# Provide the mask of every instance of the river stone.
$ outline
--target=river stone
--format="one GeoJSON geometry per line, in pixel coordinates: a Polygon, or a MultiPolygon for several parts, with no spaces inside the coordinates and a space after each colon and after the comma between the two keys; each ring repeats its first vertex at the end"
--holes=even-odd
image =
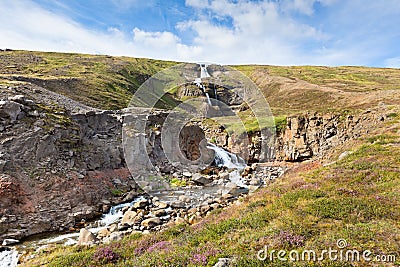
{"type": "Polygon", "coordinates": [[[153,212],[153,214],[157,217],[162,217],[167,215],[167,213],[164,209],[160,209],[153,212]]]}
{"type": "Polygon", "coordinates": [[[127,211],[126,211],[121,221],[121,224],[125,224],[132,225],[136,223],[137,221],[137,215],[138,213],[134,211],[129,210],[127,211]]]}
{"type": "Polygon", "coordinates": [[[160,224],[161,224],[161,220],[159,218],[153,217],[154,218],[149,218],[142,221],[141,225],[144,227],[151,228],[160,224]]]}
{"type": "Polygon", "coordinates": [[[191,216],[190,215],[188,222],[191,226],[192,225],[198,222],[200,220],[198,220],[196,215],[195,214],[191,216]]]}
{"type": "Polygon", "coordinates": [[[125,232],[114,232],[109,235],[109,236],[104,239],[103,238],[103,243],[108,244],[113,241],[119,241],[125,236],[125,232]]]}
{"type": "Polygon", "coordinates": [[[97,238],[104,238],[110,235],[112,233],[108,230],[110,229],[104,228],[102,229],[100,229],[97,234],[97,238]]]}
{"type": "Polygon", "coordinates": [[[230,174],[227,172],[221,172],[218,174],[221,179],[225,180],[229,180],[230,174]]]}
{"type": "Polygon", "coordinates": [[[4,239],[2,243],[3,246],[6,246],[15,244],[20,242],[19,240],[15,239],[4,239]]]}
{"type": "Polygon", "coordinates": [[[202,185],[206,185],[212,182],[211,181],[211,180],[201,175],[202,174],[195,173],[194,175],[193,173],[192,180],[196,183],[202,185]]]}
{"type": "Polygon", "coordinates": [[[254,186],[259,185],[260,185],[260,180],[256,178],[254,178],[250,180],[250,185],[256,185],[254,186]]]}
{"type": "Polygon", "coordinates": [[[211,210],[211,207],[208,205],[204,205],[206,206],[201,206],[200,210],[202,213],[206,213],[211,210]]]}
{"type": "Polygon", "coordinates": [[[135,203],[134,202],[133,208],[138,209],[145,208],[149,203],[147,199],[144,199],[139,201],[135,203]]]}
{"type": "Polygon", "coordinates": [[[185,177],[189,177],[188,178],[192,177],[192,173],[191,173],[187,171],[186,171],[181,174],[185,177]]]}
{"type": "Polygon", "coordinates": [[[217,209],[221,207],[222,206],[218,203],[214,203],[209,206],[213,209],[217,209]]]}
{"type": "Polygon", "coordinates": [[[132,201],[137,197],[137,193],[133,191],[131,191],[127,193],[123,200],[123,202],[128,202],[132,201]]]}
{"type": "Polygon", "coordinates": [[[190,203],[192,199],[188,196],[184,195],[182,195],[178,197],[178,200],[186,203],[190,203]]]}
{"type": "Polygon", "coordinates": [[[240,187],[236,187],[234,188],[230,188],[226,193],[234,197],[238,197],[239,195],[246,194],[250,191],[249,190],[248,188],[240,187]]]}
{"type": "Polygon", "coordinates": [[[195,214],[198,210],[198,208],[196,207],[192,207],[194,208],[190,208],[188,211],[188,214],[195,214]]]}
{"type": "Polygon", "coordinates": [[[97,240],[97,239],[94,234],[85,228],[82,228],[80,231],[80,233],[77,245],[79,246],[90,245],[94,244],[97,240]]]}
{"type": "Polygon", "coordinates": [[[183,208],[185,207],[185,203],[181,201],[177,200],[178,201],[174,201],[170,203],[171,207],[174,208],[183,208]]]}
{"type": "Polygon", "coordinates": [[[169,205],[165,202],[155,202],[155,204],[158,208],[163,209],[167,208],[168,206],[169,205]]]}

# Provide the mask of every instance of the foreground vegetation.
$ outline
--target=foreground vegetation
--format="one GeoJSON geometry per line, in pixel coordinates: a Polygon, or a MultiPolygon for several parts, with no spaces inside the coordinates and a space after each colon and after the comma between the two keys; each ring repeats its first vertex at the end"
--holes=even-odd
{"type": "MultiPolygon", "coordinates": [[[[397,259],[391,263],[373,262],[378,266],[397,266],[400,262],[400,141],[399,112],[392,113],[386,129],[376,129],[368,136],[353,142],[335,153],[330,164],[324,166],[318,161],[300,164],[284,176],[255,194],[242,199],[227,209],[214,212],[199,223],[191,226],[178,225],[163,232],[141,236],[137,234],[126,237],[123,241],[91,248],[79,247],[66,248],[62,247],[42,251],[39,258],[32,261],[27,265],[47,264],[51,266],[211,266],[217,262],[219,258],[231,258],[236,266],[265,266],[271,264],[269,259],[262,261],[257,258],[257,253],[266,247],[270,250],[296,250],[300,253],[310,249],[320,252],[325,249],[338,249],[336,242],[340,239],[346,239],[347,245],[344,250],[372,251],[371,260],[377,255],[385,255],[387,260],[397,259]],[[338,160],[338,155],[344,151],[349,151],[347,156],[338,160]]],[[[286,262],[278,260],[275,253],[273,266],[364,266],[373,264],[365,261],[357,262],[329,261],[327,256],[321,261],[286,262]]]]}

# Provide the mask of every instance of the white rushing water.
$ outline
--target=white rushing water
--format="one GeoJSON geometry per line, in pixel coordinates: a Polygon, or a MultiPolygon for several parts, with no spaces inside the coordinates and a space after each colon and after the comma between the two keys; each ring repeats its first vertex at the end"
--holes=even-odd
{"type": "Polygon", "coordinates": [[[245,168],[246,164],[244,160],[240,157],[234,154],[227,151],[226,150],[211,143],[208,143],[206,147],[215,151],[215,162],[218,167],[226,167],[229,169],[236,169],[241,170],[245,168]]]}
{"type": "Polygon", "coordinates": [[[240,171],[244,169],[246,166],[246,164],[243,158],[227,151],[226,150],[211,143],[208,143],[206,147],[215,151],[215,162],[218,167],[225,167],[229,169],[236,169],[229,173],[229,180],[234,183],[241,187],[247,187],[242,180],[242,178],[240,174],[240,171]]]}
{"type": "Polygon", "coordinates": [[[125,207],[131,206],[135,204],[137,202],[146,199],[142,196],[139,196],[139,197],[132,201],[132,202],[120,204],[115,206],[111,207],[110,211],[106,214],[102,216],[101,220],[99,222],[99,226],[105,227],[111,225],[111,224],[116,222],[123,217],[123,214],[122,209],[125,207]]]}
{"type": "Polygon", "coordinates": [[[201,89],[202,89],[203,93],[206,95],[208,104],[211,105],[212,105],[211,102],[209,95],[205,88],[201,82],[201,78],[195,78],[197,79],[193,82],[201,89]]]}
{"type": "MultiPolygon", "coordinates": [[[[144,196],[140,196],[131,202],[121,204],[111,207],[110,211],[102,216],[102,218],[92,224],[98,226],[93,228],[87,229],[93,233],[96,233],[102,229],[120,220],[123,216],[122,208],[126,207],[131,206],[137,202],[144,199],[144,196]]],[[[42,244],[58,243],[63,242],[64,245],[72,245],[76,244],[79,236],[79,232],[74,233],[64,234],[58,236],[41,240],[39,243],[42,244]]]]}
{"type": "Polygon", "coordinates": [[[18,251],[11,249],[13,250],[4,250],[0,252],[0,267],[12,267],[17,266],[19,255],[18,256],[18,251]]]}

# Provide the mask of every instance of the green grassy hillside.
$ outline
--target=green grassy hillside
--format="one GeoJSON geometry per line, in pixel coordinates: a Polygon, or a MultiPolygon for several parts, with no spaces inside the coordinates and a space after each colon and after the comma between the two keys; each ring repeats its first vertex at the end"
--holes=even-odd
{"type": "Polygon", "coordinates": [[[140,58],[116,57],[96,55],[21,51],[4,51],[0,53],[0,82],[6,83],[11,80],[24,81],[30,82],[66,96],[90,106],[103,109],[119,109],[127,107],[133,94],[142,83],[151,76],[165,68],[175,65],[176,62],[163,61],[140,58]]]}
{"type": "MultiPolygon", "coordinates": [[[[147,79],[158,72],[177,63],[150,59],[64,53],[57,53],[22,51],[0,51],[0,83],[7,84],[17,81],[27,81],[41,86],[90,106],[105,109],[120,109],[126,107],[137,88],[147,79]]],[[[291,67],[246,65],[248,66],[234,66],[252,79],[266,97],[275,115],[285,115],[307,111],[333,111],[347,109],[363,109],[377,105],[380,101],[389,104],[396,104],[400,102],[400,69],[389,69],[358,67],[331,67],[301,66],[291,67]]],[[[159,107],[169,108],[175,103],[171,95],[166,95],[159,107]]]]}

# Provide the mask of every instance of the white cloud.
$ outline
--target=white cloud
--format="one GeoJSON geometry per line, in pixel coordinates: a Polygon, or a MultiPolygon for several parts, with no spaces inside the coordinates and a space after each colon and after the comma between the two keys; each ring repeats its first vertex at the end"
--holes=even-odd
{"type": "MultiPolygon", "coordinates": [[[[339,65],[362,64],[379,55],[379,40],[388,40],[380,37],[375,37],[376,42],[372,48],[369,42],[372,37],[364,40],[357,36],[356,42],[350,42],[348,37],[354,34],[346,32],[340,37],[322,31],[316,27],[300,21],[289,13],[294,12],[314,17],[314,6],[317,1],[323,5],[334,4],[335,0],[312,0],[254,1],[202,0],[186,0],[186,4],[196,11],[189,20],[180,21],[176,26],[177,32],[161,31],[150,32],[136,27],[130,32],[124,32],[115,27],[110,27],[106,31],[92,30],[65,16],[48,11],[31,1],[10,1],[0,0],[0,48],[72,52],[95,53],[164,59],[183,61],[206,61],[227,64],[238,64],[251,63],[289,65],[298,64],[339,65]],[[189,31],[192,40],[185,44],[179,36],[189,31]]],[[[334,15],[333,21],[326,20],[327,24],[339,22],[343,25],[350,25],[351,10],[358,6],[353,2],[345,6],[340,15],[346,14],[347,21],[334,15]]],[[[138,0],[113,0],[115,4],[120,6],[137,4],[138,0]]],[[[387,56],[386,64],[398,64],[397,57],[387,56]]],[[[379,5],[375,3],[374,8],[379,11],[379,5]]],[[[358,5],[363,6],[365,2],[359,1],[358,5]]],[[[385,6],[386,13],[390,11],[389,7],[385,6]]]]}
{"type": "Polygon", "coordinates": [[[285,11],[293,11],[310,16],[314,14],[314,6],[316,3],[320,3],[322,5],[327,6],[332,4],[336,2],[338,0],[286,0],[282,2],[282,6],[285,11]]]}

